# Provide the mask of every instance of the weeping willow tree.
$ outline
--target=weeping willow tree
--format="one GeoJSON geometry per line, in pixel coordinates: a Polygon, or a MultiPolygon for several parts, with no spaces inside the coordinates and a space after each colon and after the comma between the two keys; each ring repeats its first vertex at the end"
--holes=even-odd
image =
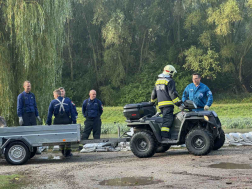
{"type": "Polygon", "coordinates": [[[71,15],[71,3],[67,0],[0,0],[0,80],[0,114],[5,117],[9,125],[13,125],[17,124],[17,95],[23,91],[22,84],[24,80],[30,80],[32,84],[32,91],[36,96],[40,116],[45,117],[50,101],[53,97],[52,92],[61,82],[62,63],[63,65],[62,53],[65,42],[65,25],[66,21],[71,15]]]}

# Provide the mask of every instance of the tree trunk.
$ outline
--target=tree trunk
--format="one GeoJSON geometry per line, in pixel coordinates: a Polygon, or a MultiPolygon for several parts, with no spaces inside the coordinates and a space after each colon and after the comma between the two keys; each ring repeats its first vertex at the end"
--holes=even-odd
{"type": "Polygon", "coordinates": [[[143,41],[141,47],[140,61],[139,70],[140,71],[142,66],[143,52],[143,51],[145,40],[146,36],[145,38],[146,35],[147,29],[144,33],[143,41]]]}
{"type": "Polygon", "coordinates": [[[73,77],[74,73],[73,68],[73,63],[71,50],[70,41],[70,29],[69,22],[69,18],[67,18],[68,30],[68,47],[69,57],[70,63],[71,75],[71,79],[73,82],[73,77]]]}
{"type": "Polygon", "coordinates": [[[93,41],[89,28],[87,20],[85,14],[83,13],[87,28],[88,34],[89,34],[89,38],[91,43],[93,55],[94,64],[96,77],[96,83],[98,86],[98,80],[99,82],[98,76],[97,61],[97,56],[95,51],[95,47],[94,46],[93,41]]]}
{"type": "Polygon", "coordinates": [[[242,71],[242,67],[244,56],[245,55],[243,55],[240,60],[239,65],[239,81],[241,85],[243,90],[244,90],[244,92],[248,93],[248,89],[246,87],[243,83],[242,71]]]}

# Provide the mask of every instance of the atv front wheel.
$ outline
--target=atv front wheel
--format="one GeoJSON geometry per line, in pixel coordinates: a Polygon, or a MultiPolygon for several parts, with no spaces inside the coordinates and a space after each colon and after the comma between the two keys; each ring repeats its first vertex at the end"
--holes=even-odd
{"type": "Polygon", "coordinates": [[[156,142],[153,136],[150,132],[142,131],[134,134],[131,139],[130,144],[131,149],[134,155],[140,158],[145,158],[150,157],[154,155],[156,150],[156,142]]]}
{"type": "Polygon", "coordinates": [[[167,151],[167,149],[168,151],[171,145],[167,145],[163,146],[161,145],[157,147],[159,148],[156,149],[156,153],[163,153],[167,151]]]}
{"type": "Polygon", "coordinates": [[[213,151],[214,150],[218,150],[219,149],[224,145],[225,141],[225,134],[223,130],[221,128],[220,131],[220,138],[217,137],[214,141],[213,151]]]}
{"type": "Polygon", "coordinates": [[[186,139],[186,146],[189,152],[190,153],[199,156],[208,154],[213,148],[214,143],[212,134],[207,130],[205,129],[194,129],[187,134],[186,139]]]}

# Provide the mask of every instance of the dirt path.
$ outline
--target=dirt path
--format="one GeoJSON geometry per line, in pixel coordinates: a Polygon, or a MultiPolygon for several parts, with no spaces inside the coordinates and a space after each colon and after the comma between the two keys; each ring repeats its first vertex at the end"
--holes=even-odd
{"type": "MultiPolygon", "coordinates": [[[[26,175],[30,184],[25,188],[72,188],[76,189],[81,188],[109,188],[113,187],[99,184],[104,184],[104,180],[122,178],[122,184],[127,185],[131,182],[135,186],[112,186],[115,188],[202,188],[252,188],[252,147],[224,147],[218,151],[213,151],[207,156],[195,156],[188,154],[187,148],[177,149],[172,149],[165,153],[159,154],[155,154],[154,157],[146,159],[140,159],[136,157],[130,152],[109,152],[87,153],[85,154],[76,152],[71,159],[49,159],[54,157],[58,158],[59,153],[45,153],[30,160],[26,165],[18,166],[11,166],[7,164],[5,160],[0,160],[0,174],[9,174],[20,173],[26,175]],[[230,169],[210,168],[209,166],[213,164],[218,164],[222,162],[235,164],[225,165],[230,167],[236,168],[237,164],[249,164],[239,168],[245,168],[246,169],[230,169]],[[154,183],[149,185],[141,185],[149,182],[154,183]],[[142,179],[146,179],[142,184],[142,179]],[[124,178],[129,180],[123,180],[124,178]]],[[[112,184],[118,183],[117,181],[112,184]]]]}

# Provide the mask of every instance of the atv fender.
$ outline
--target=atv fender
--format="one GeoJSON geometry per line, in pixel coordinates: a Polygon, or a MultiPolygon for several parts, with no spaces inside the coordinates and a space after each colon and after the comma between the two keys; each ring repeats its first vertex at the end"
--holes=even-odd
{"type": "Polygon", "coordinates": [[[134,127],[138,129],[139,130],[149,130],[153,133],[155,137],[158,142],[161,142],[161,132],[160,128],[158,124],[153,124],[153,122],[151,121],[147,121],[143,123],[136,123],[138,124],[132,123],[128,123],[127,126],[130,127],[134,127]]]}
{"type": "Polygon", "coordinates": [[[203,117],[191,116],[193,117],[189,117],[185,118],[185,121],[196,120],[202,120],[207,123],[208,130],[209,129],[213,130],[212,131],[213,136],[214,138],[219,135],[219,129],[218,131],[219,126],[218,128],[217,123],[215,123],[215,120],[210,117],[210,118],[211,119],[207,120],[202,116],[203,117]]]}

